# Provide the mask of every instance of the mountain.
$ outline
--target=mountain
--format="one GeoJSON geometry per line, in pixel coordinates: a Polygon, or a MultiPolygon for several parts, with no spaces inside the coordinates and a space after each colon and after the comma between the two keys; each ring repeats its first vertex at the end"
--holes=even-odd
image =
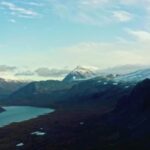
{"type": "Polygon", "coordinates": [[[116,80],[118,81],[133,82],[138,82],[144,80],[148,78],[150,78],[150,68],[146,68],[148,69],[143,69],[130,73],[117,77],[116,80]]]}
{"type": "Polygon", "coordinates": [[[0,79],[0,98],[5,96],[9,95],[19,89],[28,84],[29,82],[22,81],[8,80],[1,78],[0,79]]]}
{"type": "Polygon", "coordinates": [[[121,103],[119,107],[120,108],[122,109],[119,109],[125,111],[126,108],[126,112],[129,111],[131,115],[131,112],[133,116],[133,113],[139,113],[143,112],[142,113],[146,111],[149,111],[150,114],[150,99],[149,101],[150,97],[150,79],[147,79],[143,80],[144,81],[138,83],[133,89],[131,93],[124,101],[125,102],[126,102],[126,106],[125,103],[120,102],[121,103]]]}
{"type": "Polygon", "coordinates": [[[100,131],[99,129],[99,134],[101,134],[105,140],[106,146],[105,144],[106,149],[112,148],[113,149],[125,149],[123,150],[130,149],[141,149],[146,150],[150,148],[149,140],[150,130],[149,125],[150,127],[150,79],[144,79],[146,80],[140,82],[126,95],[119,100],[117,104],[115,109],[111,112],[110,112],[99,118],[99,125],[100,131]],[[113,145],[112,147],[109,145],[113,145]]]}
{"type": "Polygon", "coordinates": [[[97,107],[97,103],[101,103],[102,105],[100,106],[106,106],[106,108],[111,107],[113,107],[120,98],[121,97],[127,94],[132,89],[134,85],[126,83],[116,82],[109,78],[100,77],[96,77],[88,80],[80,80],[80,82],[75,82],[53,81],[54,80],[38,82],[33,82],[13,93],[6,99],[2,101],[5,103],[0,102],[0,104],[13,105],[24,105],[37,106],[48,107],[52,106],[57,107],[66,107],[71,105],[73,107],[79,107],[84,105],[85,106],[91,104],[96,106],[94,107],[97,107]]]}
{"type": "Polygon", "coordinates": [[[140,149],[145,150],[150,149],[149,139],[150,131],[150,78],[137,83],[127,82],[116,82],[112,77],[97,77],[86,80],[82,80],[78,82],[49,81],[33,82],[27,85],[10,95],[6,102],[7,104],[16,105],[25,105],[51,107],[57,108],[55,112],[20,124],[11,125],[0,131],[1,133],[0,147],[7,147],[11,137],[13,142],[10,145],[15,148],[16,142],[18,143],[18,136],[25,144],[24,148],[32,149],[33,145],[37,149],[41,148],[42,150],[48,149],[53,146],[55,150],[64,149],[85,149],[89,150],[93,149],[98,150],[100,149],[105,150],[112,150],[119,149],[123,150],[132,149],[140,149]],[[28,134],[38,130],[42,130],[46,132],[46,136],[43,136],[41,140],[35,136],[31,136],[28,134]],[[9,136],[6,137],[3,133],[7,132],[9,136]],[[15,131],[15,136],[11,131],[15,131]]]}
{"type": "Polygon", "coordinates": [[[63,81],[65,82],[69,82],[83,80],[89,79],[94,77],[97,75],[94,73],[95,72],[90,69],[78,66],[66,76],[63,81]]]}
{"type": "Polygon", "coordinates": [[[39,81],[30,83],[14,92],[9,96],[5,99],[0,102],[1,104],[18,105],[24,105],[45,106],[49,106],[50,101],[54,101],[57,99],[62,99],[62,94],[66,91],[70,89],[76,83],[68,83],[70,84],[61,81],[53,80],[50,80],[46,81],[39,81]]]}
{"type": "MultiPolygon", "coordinates": [[[[16,148],[15,146],[20,140],[25,143],[23,149],[33,149],[33,145],[35,149],[47,150],[52,147],[57,150],[64,149],[79,150],[83,149],[90,150],[97,150],[101,149],[104,150],[115,149],[128,150],[127,145],[131,148],[134,143],[134,141],[127,140],[129,139],[137,140],[133,138],[137,131],[140,132],[146,131],[147,128],[140,128],[140,130],[136,129],[143,121],[148,111],[146,111],[142,116],[142,112],[138,115],[131,118],[133,112],[137,112],[139,111],[133,108],[133,103],[140,105],[138,102],[137,97],[131,96],[132,95],[136,95],[138,92],[138,98],[140,98],[140,93],[143,93],[144,89],[137,85],[136,88],[133,83],[121,82],[117,82],[111,79],[100,77],[95,78],[74,83],[68,83],[60,81],[52,81],[34,82],[29,84],[11,95],[9,101],[12,105],[15,104],[21,105],[24,104],[30,105],[50,107],[54,106],[56,110],[54,113],[39,117],[39,118],[25,122],[13,125],[11,125],[0,131],[1,135],[0,143],[0,147],[7,149],[16,148]],[[35,131],[41,131],[47,134],[41,138],[29,135],[35,131]],[[129,106],[128,103],[129,97],[133,101],[129,110],[134,110],[132,111],[128,111],[129,106]],[[133,121],[130,127],[127,125],[133,121]],[[14,141],[10,144],[6,144],[10,142],[10,141],[14,141]],[[15,134],[14,134],[10,131],[15,131],[15,134]],[[7,133],[7,139],[5,134],[1,133],[7,133]],[[129,141],[130,142],[132,142],[131,147],[129,141]]],[[[149,83],[142,86],[149,90],[149,83]]],[[[146,99],[142,95],[142,99],[146,99]]],[[[137,142],[138,145],[141,142],[137,142]]],[[[147,122],[148,127],[149,129],[149,125],[147,122]]],[[[149,91],[147,89],[147,94],[149,91]]],[[[146,121],[143,125],[145,125],[146,121]]],[[[149,138],[147,141],[149,142],[149,138]]]]}

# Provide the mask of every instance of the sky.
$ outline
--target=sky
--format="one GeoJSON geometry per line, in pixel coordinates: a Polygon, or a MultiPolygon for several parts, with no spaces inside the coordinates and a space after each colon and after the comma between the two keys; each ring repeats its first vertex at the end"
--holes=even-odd
{"type": "Polygon", "coordinates": [[[0,0],[0,77],[15,79],[42,79],[61,78],[72,69],[78,65],[83,66],[94,67],[102,69],[115,66],[130,64],[134,65],[135,64],[145,65],[150,64],[150,16],[150,0],[41,0],[0,0]]]}

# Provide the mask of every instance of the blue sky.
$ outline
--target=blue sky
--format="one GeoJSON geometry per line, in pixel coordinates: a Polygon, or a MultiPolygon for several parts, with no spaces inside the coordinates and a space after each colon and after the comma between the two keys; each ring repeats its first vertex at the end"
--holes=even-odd
{"type": "Polygon", "coordinates": [[[150,52],[150,28],[149,30],[150,22],[150,0],[42,0],[44,1],[36,0],[0,0],[0,17],[1,21],[0,26],[0,53],[1,51],[0,60],[0,71],[1,77],[11,78],[28,79],[34,78],[38,79],[45,78],[52,78],[63,74],[78,65],[97,67],[102,69],[104,68],[127,64],[149,64],[150,62],[149,56],[150,52]]]}

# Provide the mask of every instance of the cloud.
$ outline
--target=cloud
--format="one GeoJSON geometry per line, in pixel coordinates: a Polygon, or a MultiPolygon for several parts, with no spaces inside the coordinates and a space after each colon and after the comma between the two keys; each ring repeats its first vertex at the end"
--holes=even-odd
{"type": "MultiPolygon", "coordinates": [[[[59,16],[61,18],[66,19],[70,21],[86,24],[97,25],[106,24],[111,21],[110,16],[111,14],[109,10],[107,8],[109,7],[105,4],[108,4],[108,0],[85,0],[67,1],[55,0],[56,1],[51,0],[53,1],[50,1],[50,6],[52,9],[54,14],[59,16]]],[[[111,9],[110,7],[109,9],[111,9]]]]}
{"type": "Polygon", "coordinates": [[[43,3],[31,2],[29,2],[25,3],[31,6],[33,6],[40,7],[44,5],[43,3]]]}
{"type": "Polygon", "coordinates": [[[16,76],[34,76],[36,74],[34,72],[30,71],[22,71],[24,72],[19,72],[14,75],[16,76]]]}
{"type": "Polygon", "coordinates": [[[62,77],[66,75],[69,71],[68,69],[55,69],[43,68],[39,68],[34,72],[36,72],[38,76],[47,77],[62,77]]]}
{"type": "Polygon", "coordinates": [[[46,15],[50,16],[50,12],[58,16],[62,19],[66,19],[68,21],[76,22],[85,24],[94,25],[104,25],[108,24],[109,25],[114,23],[125,22],[132,20],[134,15],[135,16],[139,14],[138,13],[142,12],[142,14],[146,10],[150,12],[150,5],[149,7],[150,1],[148,0],[120,0],[122,1],[114,0],[64,0],[66,1],[58,0],[43,0],[42,2],[34,1],[36,0],[28,2],[24,0],[20,1],[19,2],[18,0],[16,4],[8,1],[3,0],[0,4],[4,7],[11,11],[11,14],[16,15],[20,17],[29,18],[42,15],[42,16],[46,15]],[[41,7],[44,9],[39,9],[37,8],[41,7]],[[132,7],[130,6],[135,7],[134,9],[130,8],[132,7]],[[131,13],[127,11],[131,11],[133,13],[131,13]]]}
{"type": "Polygon", "coordinates": [[[135,4],[141,0],[122,0],[121,2],[122,4],[131,5],[135,4]]]}
{"type": "Polygon", "coordinates": [[[115,11],[114,10],[113,15],[117,20],[121,22],[125,22],[130,21],[133,17],[131,13],[124,11],[115,11]]]}
{"type": "Polygon", "coordinates": [[[148,13],[149,14],[144,14],[149,16],[150,10],[150,0],[121,0],[120,4],[121,4],[126,7],[127,5],[128,9],[130,7],[131,8],[135,7],[133,8],[137,8],[136,11],[140,10],[141,11],[148,13]]]}
{"type": "Polygon", "coordinates": [[[88,6],[91,6],[89,7],[93,6],[96,7],[94,6],[98,7],[97,6],[110,2],[107,0],[81,0],[80,3],[80,4],[88,6]]]}
{"type": "Polygon", "coordinates": [[[11,72],[12,70],[12,72],[16,70],[18,68],[14,66],[1,65],[0,66],[0,72],[11,72]]]}
{"type": "Polygon", "coordinates": [[[67,19],[65,20],[69,21],[86,24],[91,25],[99,25],[97,26],[105,25],[109,25],[114,23],[125,22],[132,20],[133,16],[136,16],[136,12],[132,9],[130,10],[130,5],[131,6],[135,6],[137,9],[137,13],[140,9],[139,13],[140,12],[147,10],[149,10],[150,13],[150,6],[149,8],[150,1],[148,0],[136,0],[123,0],[119,1],[115,0],[64,0],[66,1],[58,0],[43,0],[42,2],[34,1],[27,2],[24,0],[18,2],[18,4],[22,4],[20,5],[24,7],[21,7],[11,2],[5,1],[1,1],[1,6],[5,7],[11,11],[11,14],[16,15],[20,17],[27,18],[31,18],[37,16],[42,16],[47,15],[51,15],[47,13],[53,13],[53,15],[57,15],[58,16],[62,19],[67,19]],[[36,9],[40,7],[44,8],[42,9],[36,9]],[[127,10],[131,11],[132,13],[128,12],[127,10]],[[29,7],[33,9],[31,9],[27,8],[29,7]]]}
{"type": "Polygon", "coordinates": [[[42,77],[48,78],[46,77],[50,77],[54,78],[53,77],[55,78],[60,77],[64,77],[69,71],[70,73],[70,70],[66,68],[58,69],[54,68],[50,69],[46,67],[41,67],[43,68],[39,68],[35,70],[31,69],[33,70],[18,71],[17,72],[16,74],[15,72],[15,76],[27,76],[25,77],[29,76],[27,77],[32,76],[30,77],[35,76],[33,77],[37,76],[42,77]]]}
{"type": "Polygon", "coordinates": [[[54,57],[60,62],[65,60],[66,65],[67,64],[70,64],[70,66],[73,66],[74,64],[83,66],[86,65],[92,66],[96,66],[102,69],[108,67],[119,65],[130,64],[145,64],[150,63],[149,57],[148,57],[150,54],[149,50],[150,46],[142,46],[144,45],[133,41],[129,42],[126,42],[114,41],[112,42],[88,42],[80,43],[76,45],[70,47],[62,48],[64,49],[59,49],[59,54],[55,55],[54,57]]]}
{"type": "Polygon", "coordinates": [[[115,23],[122,22],[126,22],[132,20],[135,12],[131,10],[132,13],[128,12],[126,8],[126,5],[124,8],[123,6],[127,4],[120,2],[112,0],[84,0],[68,1],[54,0],[56,1],[52,0],[50,2],[51,5],[50,6],[55,14],[64,19],[70,20],[76,22],[93,25],[99,25],[97,26],[105,25],[109,25],[115,23]]]}
{"type": "Polygon", "coordinates": [[[141,0],[143,1],[139,0],[122,0],[121,3],[124,4],[128,5],[132,5],[136,4],[137,5],[142,5],[140,4],[144,5],[143,4],[145,5],[150,3],[150,0],[141,0]]]}
{"type": "Polygon", "coordinates": [[[141,41],[139,42],[143,42],[146,43],[144,42],[149,43],[150,41],[150,32],[142,30],[134,30],[128,29],[127,32],[131,35],[137,39],[135,40],[141,41]]]}
{"type": "Polygon", "coordinates": [[[6,8],[11,11],[11,14],[18,14],[16,15],[21,16],[34,17],[38,15],[38,13],[32,10],[21,7],[18,6],[13,3],[9,2],[2,1],[0,4],[6,8]]]}

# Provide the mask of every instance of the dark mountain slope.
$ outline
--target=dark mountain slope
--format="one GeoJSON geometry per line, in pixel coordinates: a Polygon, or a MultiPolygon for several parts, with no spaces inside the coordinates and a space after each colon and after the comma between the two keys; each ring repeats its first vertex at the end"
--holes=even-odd
{"type": "Polygon", "coordinates": [[[0,98],[6,97],[7,96],[11,94],[17,90],[28,84],[29,82],[15,81],[11,80],[7,80],[0,78],[0,98]]]}
{"type": "Polygon", "coordinates": [[[59,81],[56,81],[50,80],[48,81],[33,82],[29,84],[24,87],[13,93],[6,99],[0,102],[3,104],[14,105],[23,105],[40,106],[44,106],[48,107],[50,102],[50,101],[54,101],[59,98],[60,100],[65,91],[69,90],[75,83],[70,83],[70,84],[59,81]]]}
{"type": "Polygon", "coordinates": [[[51,106],[59,107],[57,106],[64,107],[68,107],[72,106],[77,107],[83,107],[83,105],[88,107],[89,104],[95,105],[95,107],[97,107],[97,103],[100,103],[102,107],[106,108],[110,107],[110,108],[114,107],[116,103],[119,99],[130,92],[134,85],[133,85],[126,83],[117,83],[112,80],[106,78],[98,77],[93,79],[78,82],[74,82],[68,83],[61,81],[51,81],[35,82],[28,84],[28,85],[9,96],[9,98],[5,100],[5,104],[14,105],[32,105],[36,106],[53,107],[51,106]]]}
{"type": "Polygon", "coordinates": [[[118,108],[117,109],[128,112],[129,113],[139,113],[147,111],[150,111],[150,79],[147,79],[137,84],[129,96],[118,104],[118,108]]]}
{"type": "Polygon", "coordinates": [[[147,79],[137,84],[129,95],[126,96],[120,99],[118,102],[116,109],[110,113],[107,114],[102,117],[101,121],[104,125],[99,127],[104,130],[105,130],[104,135],[105,133],[104,137],[108,140],[105,140],[110,144],[112,144],[114,148],[123,149],[123,150],[130,149],[136,149],[140,148],[145,150],[150,149],[149,138],[150,140],[150,127],[149,129],[150,123],[150,80],[148,79],[147,79]],[[114,138],[114,135],[118,136],[114,138]]]}

